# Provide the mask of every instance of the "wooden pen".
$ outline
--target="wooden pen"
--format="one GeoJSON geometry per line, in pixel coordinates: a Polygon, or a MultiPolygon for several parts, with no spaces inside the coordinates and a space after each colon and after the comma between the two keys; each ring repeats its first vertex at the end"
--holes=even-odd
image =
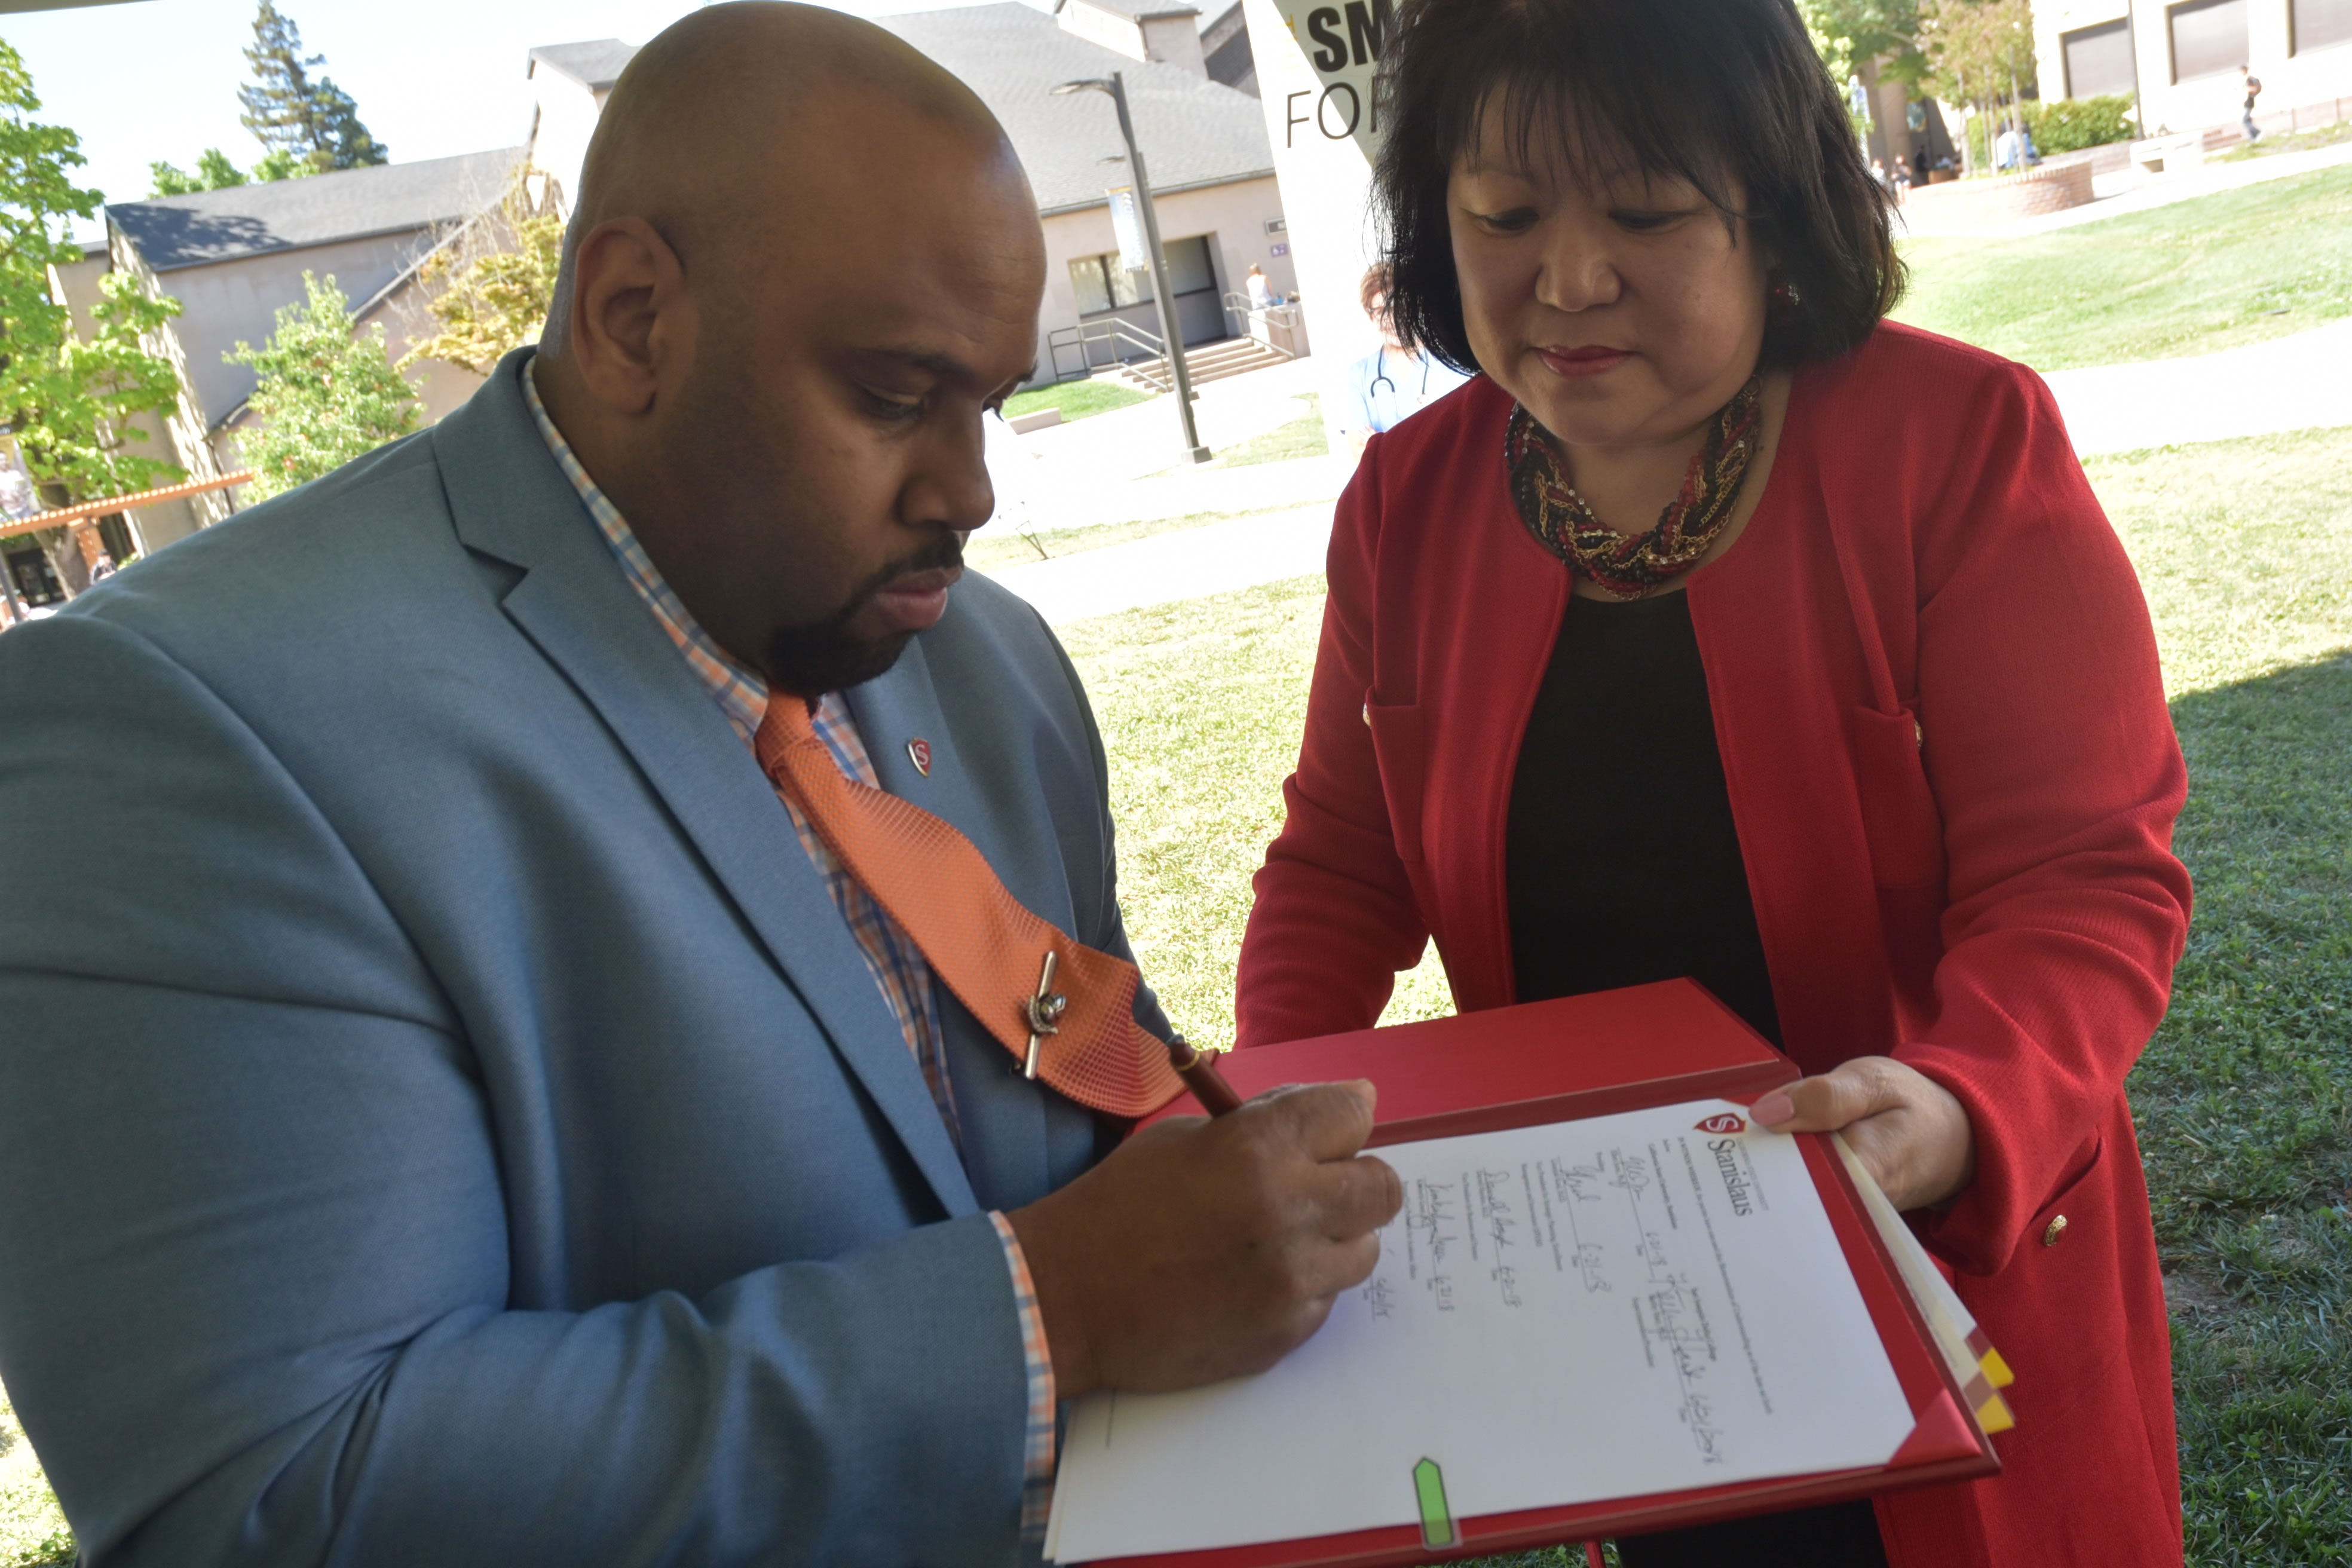
{"type": "Polygon", "coordinates": [[[1242,1108],[1242,1098],[1223,1079],[1213,1064],[1213,1054],[1202,1052],[1194,1047],[1180,1033],[1169,1040],[1171,1064],[1201,1106],[1212,1117],[1220,1117],[1242,1108]]]}

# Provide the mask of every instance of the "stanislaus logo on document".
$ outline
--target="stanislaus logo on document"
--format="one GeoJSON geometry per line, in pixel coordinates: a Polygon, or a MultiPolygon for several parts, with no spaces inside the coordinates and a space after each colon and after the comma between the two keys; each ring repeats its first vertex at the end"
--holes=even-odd
{"type": "Polygon", "coordinates": [[[1706,1117],[1695,1124],[1695,1130],[1714,1134],[1737,1134],[1746,1131],[1747,1123],[1739,1115],[1730,1112],[1724,1112],[1706,1117]]]}

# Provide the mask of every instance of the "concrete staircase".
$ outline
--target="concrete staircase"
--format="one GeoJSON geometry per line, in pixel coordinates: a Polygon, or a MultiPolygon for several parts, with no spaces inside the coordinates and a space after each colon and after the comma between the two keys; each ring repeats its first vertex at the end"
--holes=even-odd
{"type": "MultiPolygon", "coordinates": [[[[1195,386],[1284,363],[1290,357],[1255,339],[1247,336],[1233,338],[1186,350],[1185,356],[1190,381],[1195,386]]],[[[1165,359],[1156,358],[1122,363],[1118,374],[1127,384],[1155,393],[1169,392],[1173,381],[1165,359]]]]}

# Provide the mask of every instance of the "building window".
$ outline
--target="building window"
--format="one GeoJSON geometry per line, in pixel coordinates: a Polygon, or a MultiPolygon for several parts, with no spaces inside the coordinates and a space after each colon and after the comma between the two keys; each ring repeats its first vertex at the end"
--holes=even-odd
{"type": "Polygon", "coordinates": [[[1153,301],[1154,296],[1150,270],[1129,270],[1122,264],[1118,252],[1071,259],[1069,265],[1079,313],[1083,317],[1153,301]]]}
{"type": "Polygon", "coordinates": [[[2066,97],[2077,100],[2104,95],[2130,95],[2134,90],[2132,41],[2128,22],[2121,19],[2062,34],[2066,97]]]}
{"type": "Polygon", "coordinates": [[[2298,55],[2309,49],[2352,42],[2352,0],[2291,0],[2291,50],[2298,55]]]}
{"type": "MultiPolygon", "coordinates": [[[[1076,258],[1068,263],[1081,317],[1154,301],[1153,283],[1149,270],[1128,271],[1117,252],[1076,258]]],[[[1207,237],[1192,237],[1166,242],[1163,248],[1172,294],[1180,299],[1190,294],[1215,291],[1216,279],[1207,237]]]]}
{"type": "Polygon", "coordinates": [[[2177,83],[2231,72],[2248,61],[2247,0],[2191,0],[2170,7],[2168,13],[2172,58],[2172,80],[2177,83]]]}

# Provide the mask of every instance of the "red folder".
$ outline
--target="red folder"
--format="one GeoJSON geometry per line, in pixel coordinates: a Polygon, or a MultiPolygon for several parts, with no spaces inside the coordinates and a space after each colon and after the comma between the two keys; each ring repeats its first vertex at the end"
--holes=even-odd
{"type": "MultiPolygon", "coordinates": [[[[1747,1105],[1801,1071],[1696,983],[1679,980],[1421,1023],[1285,1043],[1220,1057],[1220,1071],[1244,1097],[1282,1084],[1369,1078],[1380,1089],[1372,1146],[1586,1118],[1716,1096],[1747,1105]]],[[[1885,1467],[1746,1481],[1711,1488],[1456,1520],[1458,1544],[1431,1548],[1413,1526],[1117,1561],[1134,1568],[1361,1568],[1458,1560],[1853,1499],[1894,1489],[1992,1476],[2000,1468],[1834,1151],[1822,1135],[1800,1134],[1804,1156],[1916,1424],[1911,1436],[1885,1467]]],[[[1150,1118],[1200,1113],[1188,1094],[1150,1118]]]]}

